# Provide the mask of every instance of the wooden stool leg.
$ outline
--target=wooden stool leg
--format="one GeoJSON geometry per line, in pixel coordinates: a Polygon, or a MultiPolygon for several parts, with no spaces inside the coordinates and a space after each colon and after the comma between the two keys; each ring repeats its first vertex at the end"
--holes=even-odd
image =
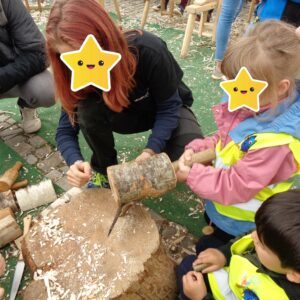
{"type": "Polygon", "coordinates": [[[28,11],[30,12],[31,9],[30,8],[29,1],[27,0],[25,0],[25,5],[28,11]]]}
{"type": "Polygon", "coordinates": [[[120,22],[122,21],[121,12],[120,14],[120,9],[119,5],[118,0],[114,0],[115,9],[116,11],[120,22]]]}
{"type": "Polygon", "coordinates": [[[38,9],[41,13],[43,9],[42,8],[41,0],[37,0],[38,5],[38,9]]]}
{"type": "Polygon", "coordinates": [[[248,19],[247,22],[250,23],[251,19],[252,18],[256,3],[255,0],[252,0],[251,3],[248,15],[248,19]]]}
{"type": "Polygon", "coordinates": [[[161,15],[164,15],[164,13],[166,9],[165,0],[160,0],[161,11],[161,15]]]}
{"type": "Polygon", "coordinates": [[[173,17],[174,15],[174,10],[175,0],[169,0],[169,13],[170,17],[173,17]]]}
{"type": "Polygon", "coordinates": [[[145,25],[149,12],[150,4],[150,0],[145,0],[145,4],[143,12],[142,20],[141,21],[141,27],[143,30],[145,25]]]}
{"type": "Polygon", "coordinates": [[[181,57],[183,58],[187,56],[188,51],[190,44],[193,31],[195,24],[196,14],[192,13],[190,13],[188,18],[187,25],[184,38],[182,47],[181,52],[181,57]]]}
{"type": "Polygon", "coordinates": [[[208,13],[208,11],[203,12],[201,13],[201,17],[199,27],[199,36],[203,36],[202,35],[204,28],[205,23],[207,19],[208,13]]]}

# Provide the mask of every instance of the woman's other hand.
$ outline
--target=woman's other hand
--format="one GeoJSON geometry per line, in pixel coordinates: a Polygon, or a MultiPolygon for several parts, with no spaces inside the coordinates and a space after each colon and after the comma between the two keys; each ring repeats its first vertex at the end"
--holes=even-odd
{"type": "Polygon", "coordinates": [[[71,165],[69,171],[68,169],[67,175],[68,183],[73,186],[77,187],[81,187],[84,185],[91,179],[92,171],[90,164],[87,162],[80,161],[76,161],[73,165],[71,165]]]}

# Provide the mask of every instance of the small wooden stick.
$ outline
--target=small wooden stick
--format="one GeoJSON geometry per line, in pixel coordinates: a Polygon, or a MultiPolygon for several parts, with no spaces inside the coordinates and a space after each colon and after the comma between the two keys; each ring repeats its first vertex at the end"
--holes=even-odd
{"type": "Polygon", "coordinates": [[[27,216],[23,218],[23,235],[14,241],[18,249],[21,251],[21,243],[25,236],[28,232],[30,228],[32,220],[32,216],[31,215],[27,215],[27,216]]]}
{"type": "Polygon", "coordinates": [[[26,187],[28,184],[28,180],[26,179],[24,180],[23,180],[13,184],[11,188],[11,190],[18,190],[18,189],[26,187]]]}
{"type": "Polygon", "coordinates": [[[193,270],[196,272],[200,272],[200,273],[205,269],[211,265],[207,263],[203,263],[201,264],[195,265],[193,266],[193,270]]]}

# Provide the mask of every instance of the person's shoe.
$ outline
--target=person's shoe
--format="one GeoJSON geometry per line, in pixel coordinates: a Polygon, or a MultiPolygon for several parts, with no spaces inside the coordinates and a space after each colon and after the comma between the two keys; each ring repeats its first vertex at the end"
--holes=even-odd
{"type": "Polygon", "coordinates": [[[161,7],[161,5],[156,5],[152,7],[153,10],[157,12],[160,11],[161,7]]]}
{"type": "Polygon", "coordinates": [[[181,6],[177,6],[174,10],[174,14],[175,14],[179,16],[183,16],[184,10],[181,6]]]}
{"type": "Polygon", "coordinates": [[[93,175],[92,179],[88,182],[87,187],[88,188],[110,188],[107,175],[104,175],[100,173],[96,172],[93,175]]]}
{"type": "Polygon", "coordinates": [[[41,121],[37,114],[37,110],[33,108],[29,108],[25,107],[21,108],[20,106],[20,110],[22,117],[22,121],[21,125],[25,133],[33,133],[38,131],[41,127],[41,121]]]}
{"type": "Polygon", "coordinates": [[[224,74],[217,68],[215,68],[211,76],[213,78],[211,79],[218,80],[222,80],[222,81],[226,80],[226,78],[224,74]]]}

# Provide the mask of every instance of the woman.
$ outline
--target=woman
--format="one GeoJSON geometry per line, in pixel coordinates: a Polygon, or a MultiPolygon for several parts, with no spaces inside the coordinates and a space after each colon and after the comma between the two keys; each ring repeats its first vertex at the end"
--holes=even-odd
{"type": "Polygon", "coordinates": [[[168,50],[166,44],[159,38],[147,32],[132,31],[125,33],[118,28],[103,8],[94,0],[57,0],[53,5],[46,28],[47,46],[50,59],[53,69],[57,96],[61,101],[63,109],[56,136],[58,148],[70,167],[68,174],[69,183],[75,186],[83,186],[90,178],[92,169],[98,173],[94,181],[99,186],[104,186],[107,167],[117,163],[117,154],[113,136],[113,132],[128,134],[152,130],[145,148],[136,160],[145,159],[164,150],[172,160],[179,158],[184,149],[185,144],[198,137],[202,137],[201,130],[193,113],[189,108],[193,102],[192,94],[188,87],[182,82],[183,73],[173,56],[168,50]],[[122,60],[111,70],[111,91],[103,92],[93,87],[88,87],[76,93],[72,92],[70,88],[71,73],[59,58],[61,53],[79,49],[88,34],[93,34],[104,50],[117,52],[122,55],[122,60]],[[91,165],[83,160],[78,144],[77,137],[79,127],[92,151],[91,165]]]}

